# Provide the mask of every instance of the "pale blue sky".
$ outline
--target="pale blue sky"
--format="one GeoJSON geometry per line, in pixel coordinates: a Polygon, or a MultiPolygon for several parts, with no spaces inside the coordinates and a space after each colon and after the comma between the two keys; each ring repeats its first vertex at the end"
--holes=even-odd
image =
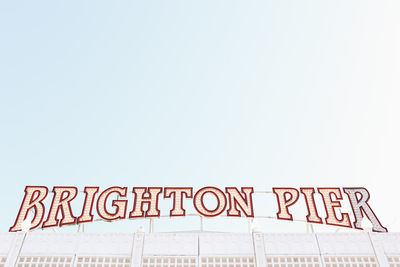
{"type": "Polygon", "coordinates": [[[17,214],[25,185],[73,185],[82,188],[86,185],[151,186],[239,186],[243,185],[269,189],[273,186],[366,186],[370,191],[372,205],[383,224],[391,230],[400,231],[400,216],[392,213],[388,202],[395,202],[400,170],[400,91],[400,1],[204,1],[4,1],[0,2],[0,164],[2,219],[0,223],[0,231],[8,231],[17,214]]]}

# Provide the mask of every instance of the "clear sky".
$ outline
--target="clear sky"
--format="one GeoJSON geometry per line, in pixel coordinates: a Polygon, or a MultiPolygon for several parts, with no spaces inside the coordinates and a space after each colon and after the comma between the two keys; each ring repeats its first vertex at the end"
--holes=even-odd
{"type": "MultiPolygon", "coordinates": [[[[399,0],[277,1],[174,1],[0,1],[0,146],[1,212],[0,231],[7,232],[16,217],[25,185],[72,185],[82,189],[84,185],[117,186],[251,186],[268,189],[274,186],[365,186],[371,193],[371,204],[382,223],[392,231],[400,231],[400,217],[392,208],[398,201],[400,169],[400,4],[399,0]]],[[[109,224],[102,224],[98,229],[108,231],[109,224]]]]}

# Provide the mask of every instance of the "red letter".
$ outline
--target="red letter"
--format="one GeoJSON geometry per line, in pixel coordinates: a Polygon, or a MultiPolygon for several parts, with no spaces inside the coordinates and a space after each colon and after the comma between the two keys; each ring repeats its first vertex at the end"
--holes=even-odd
{"type": "Polygon", "coordinates": [[[153,187],[148,188],[148,192],[146,192],[146,188],[140,187],[142,188],[133,188],[133,192],[135,195],[135,200],[132,212],[131,212],[129,217],[131,218],[144,217],[143,204],[147,203],[148,205],[148,209],[146,212],[146,217],[156,217],[160,216],[160,212],[158,208],[158,197],[161,192],[162,192],[162,188],[151,188],[153,187]],[[143,197],[144,193],[147,193],[151,196],[147,197],[143,197]]]}
{"type": "Polygon", "coordinates": [[[126,187],[120,188],[122,187],[111,187],[101,193],[98,199],[97,203],[97,207],[98,213],[101,218],[105,220],[111,221],[119,219],[124,219],[126,215],[126,210],[127,200],[113,200],[111,205],[117,209],[114,213],[110,213],[107,211],[106,204],[108,198],[110,194],[115,193],[122,197],[126,197],[127,188],[126,187]]]}
{"type": "Polygon", "coordinates": [[[240,211],[238,210],[237,205],[239,206],[246,216],[247,217],[254,217],[253,210],[252,202],[252,198],[253,188],[251,187],[242,187],[241,189],[242,193],[246,196],[243,197],[240,193],[237,188],[232,187],[228,187],[227,186],[226,191],[228,193],[229,203],[229,208],[227,211],[227,215],[229,216],[233,216],[240,217],[241,215],[240,211]]]}
{"type": "Polygon", "coordinates": [[[217,188],[213,187],[204,187],[197,192],[194,197],[194,205],[196,210],[201,214],[208,217],[213,217],[218,215],[222,213],[224,210],[226,206],[226,198],[223,192],[217,188]],[[213,194],[216,198],[218,203],[216,208],[213,210],[208,210],[205,206],[203,200],[204,195],[206,194],[209,193],[213,194]]]}
{"type": "Polygon", "coordinates": [[[172,194],[173,196],[173,208],[170,212],[170,217],[177,216],[185,216],[185,211],[183,208],[183,197],[185,196],[188,198],[192,198],[192,188],[165,188],[164,191],[164,198],[170,198],[172,194]]]}
{"type": "Polygon", "coordinates": [[[54,194],[53,199],[48,216],[47,220],[43,223],[42,228],[58,226],[59,222],[57,218],[58,213],[61,207],[62,217],[61,221],[60,226],[64,225],[73,224],[75,223],[76,219],[72,214],[70,203],[77,195],[77,187],[54,187],[53,190],[54,194]],[[66,193],[66,196],[63,195],[66,193]]]}
{"type": "Polygon", "coordinates": [[[342,215],[342,219],[340,221],[337,217],[335,210],[335,208],[340,208],[341,206],[340,202],[338,201],[332,200],[331,196],[334,195],[337,200],[342,200],[342,196],[341,193],[340,188],[318,188],[318,192],[323,196],[323,199],[327,216],[325,219],[326,224],[331,225],[333,225],[345,227],[350,227],[351,229],[351,225],[349,219],[349,215],[346,213],[340,214],[342,215]]]}
{"type": "Polygon", "coordinates": [[[92,210],[94,201],[94,197],[97,192],[98,192],[99,188],[97,187],[85,187],[84,191],[86,195],[85,198],[84,207],[83,207],[81,216],[78,219],[78,223],[81,223],[92,222],[93,220],[92,210]]]}
{"type": "Polygon", "coordinates": [[[275,195],[276,193],[279,210],[277,214],[277,218],[279,219],[286,220],[293,220],[292,215],[289,213],[288,208],[297,202],[299,195],[299,193],[297,189],[293,188],[273,188],[273,191],[275,195]],[[286,195],[290,195],[288,199],[287,200],[286,195]]]}
{"type": "Polygon", "coordinates": [[[387,228],[383,227],[379,220],[367,202],[370,196],[368,190],[364,188],[343,188],[344,192],[348,195],[353,211],[355,219],[354,224],[354,228],[361,229],[361,224],[363,216],[363,212],[365,213],[368,219],[369,219],[373,226],[372,230],[375,232],[387,232],[387,228]],[[357,196],[357,194],[361,195],[360,200],[357,196]]]}
{"type": "Polygon", "coordinates": [[[29,211],[30,211],[33,207],[35,211],[35,215],[32,221],[30,230],[34,229],[38,227],[42,221],[44,215],[45,209],[44,205],[43,205],[42,201],[46,198],[48,191],[47,187],[41,186],[26,186],[25,191],[25,195],[22,203],[17,217],[13,226],[9,230],[10,232],[21,231],[22,229],[22,223],[27,217],[29,211]]]}
{"type": "Polygon", "coordinates": [[[315,203],[314,196],[313,198],[314,193],[314,189],[312,188],[300,188],[301,193],[304,195],[308,211],[307,220],[307,222],[314,223],[322,223],[322,220],[318,215],[315,203]]]}

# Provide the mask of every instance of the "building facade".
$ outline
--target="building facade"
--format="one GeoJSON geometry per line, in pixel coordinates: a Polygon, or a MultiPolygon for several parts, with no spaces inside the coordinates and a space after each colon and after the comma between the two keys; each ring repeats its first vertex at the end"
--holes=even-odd
{"type": "Polygon", "coordinates": [[[20,233],[0,233],[0,267],[270,267],[274,266],[289,267],[368,267],[379,266],[400,267],[400,233],[370,233],[366,232],[352,233],[255,233],[251,234],[229,233],[188,232],[177,233],[58,233],[36,232],[20,233]]]}

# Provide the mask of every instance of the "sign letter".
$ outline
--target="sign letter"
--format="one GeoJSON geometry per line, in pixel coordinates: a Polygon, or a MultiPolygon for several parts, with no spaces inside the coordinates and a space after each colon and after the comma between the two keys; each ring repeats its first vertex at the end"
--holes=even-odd
{"type": "Polygon", "coordinates": [[[297,202],[299,195],[299,193],[297,189],[293,188],[273,188],[273,191],[275,195],[276,193],[279,210],[277,214],[277,218],[279,219],[286,220],[293,220],[292,215],[289,213],[288,208],[297,202]],[[286,197],[289,196],[288,198],[286,197]]]}
{"type": "Polygon", "coordinates": [[[345,227],[351,227],[351,226],[348,213],[343,213],[341,214],[342,218],[341,220],[338,219],[336,214],[335,209],[341,207],[339,200],[342,200],[342,196],[341,193],[340,188],[318,188],[318,192],[322,195],[325,208],[327,216],[325,219],[326,224],[331,225],[333,225],[345,227]],[[337,200],[332,200],[332,195],[334,195],[336,199],[337,200]]]}
{"type": "Polygon", "coordinates": [[[217,216],[223,212],[226,206],[226,199],[225,195],[220,189],[213,187],[204,187],[197,192],[194,197],[194,205],[196,210],[201,214],[208,217],[212,217],[217,216]],[[203,200],[204,196],[208,193],[212,194],[216,197],[217,201],[217,206],[214,210],[210,210],[205,207],[203,200]]]}
{"type": "Polygon", "coordinates": [[[94,197],[97,192],[98,192],[99,188],[97,187],[85,187],[84,191],[86,195],[84,205],[81,216],[78,219],[78,223],[82,223],[91,222],[93,221],[92,209],[94,201],[94,197]]]}
{"type": "Polygon", "coordinates": [[[10,232],[21,231],[22,229],[22,223],[27,217],[29,211],[33,208],[35,211],[35,215],[32,222],[30,229],[34,229],[38,227],[42,221],[44,215],[45,209],[44,205],[43,205],[42,201],[46,198],[48,191],[47,187],[41,186],[26,186],[25,191],[25,195],[22,203],[17,217],[13,226],[9,230],[10,232]]]}
{"type": "Polygon", "coordinates": [[[387,228],[383,227],[379,220],[376,216],[367,202],[370,196],[368,190],[364,188],[343,188],[344,192],[348,195],[353,211],[355,219],[354,224],[354,228],[362,229],[361,224],[363,217],[363,211],[371,222],[373,226],[373,231],[378,232],[387,232],[387,228]],[[358,193],[362,197],[360,198],[356,197],[358,193]]]}
{"type": "Polygon", "coordinates": [[[54,187],[53,190],[54,194],[52,203],[49,212],[47,220],[43,224],[42,228],[57,226],[59,223],[61,227],[63,225],[74,224],[76,219],[72,214],[70,203],[76,196],[78,191],[76,187],[54,187]],[[57,218],[58,213],[61,208],[62,214],[62,218],[60,224],[57,218]]]}
{"type": "Polygon", "coordinates": [[[172,194],[173,198],[173,208],[170,212],[170,217],[177,216],[185,216],[185,211],[183,207],[183,199],[185,195],[188,198],[192,198],[192,188],[165,188],[164,191],[164,198],[170,198],[172,194]]]}
{"type": "Polygon", "coordinates": [[[112,206],[116,208],[115,212],[110,214],[107,210],[106,205],[108,197],[113,193],[117,193],[118,195],[122,197],[126,197],[127,189],[126,187],[120,188],[122,187],[111,187],[101,193],[98,199],[97,204],[97,208],[99,216],[105,220],[111,221],[114,220],[120,219],[124,219],[126,215],[126,210],[127,200],[113,200],[112,202],[112,206]]]}
{"type": "Polygon", "coordinates": [[[300,188],[301,193],[304,195],[308,211],[307,220],[307,222],[314,223],[322,223],[322,219],[318,216],[317,209],[315,203],[314,196],[314,189],[312,188],[300,188]]]}
{"type": "Polygon", "coordinates": [[[135,199],[133,209],[133,211],[131,212],[129,217],[131,218],[144,217],[143,204],[147,203],[148,205],[148,209],[146,212],[145,216],[148,217],[156,217],[160,216],[160,211],[158,208],[158,197],[161,192],[162,192],[162,188],[153,188],[151,187],[146,190],[147,189],[143,187],[133,188],[133,192],[135,195],[135,199]],[[143,196],[145,192],[148,191],[149,197],[145,197],[143,196]]]}
{"type": "Polygon", "coordinates": [[[249,187],[242,187],[241,191],[244,195],[244,197],[241,195],[237,188],[232,187],[228,187],[227,186],[226,191],[228,193],[229,203],[229,208],[227,211],[227,215],[230,216],[235,216],[240,217],[241,215],[240,211],[239,211],[237,206],[239,206],[243,212],[246,216],[247,217],[254,217],[252,202],[252,198],[253,188],[249,187]]]}

